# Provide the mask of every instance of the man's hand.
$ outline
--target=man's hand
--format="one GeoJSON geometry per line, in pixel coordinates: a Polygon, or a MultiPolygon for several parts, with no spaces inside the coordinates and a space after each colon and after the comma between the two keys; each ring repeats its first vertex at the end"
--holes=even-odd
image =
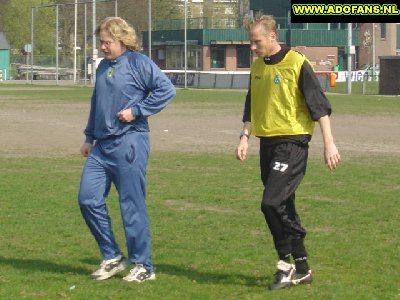
{"type": "Polygon", "coordinates": [[[80,151],[82,155],[82,156],[87,157],[90,153],[93,147],[93,144],[88,143],[84,143],[81,147],[80,151]]]}
{"type": "Polygon", "coordinates": [[[337,168],[341,160],[341,158],[338,150],[335,144],[334,143],[330,143],[330,144],[324,147],[324,156],[325,162],[330,170],[333,170],[337,168]]]}
{"type": "Polygon", "coordinates": [[[135,116],[133,115],[132,110],[131,108],[126,108],[128,109],[123,110],[118,113],[117,112],[117,116],[120,122],[128,123],[133,121],[135,120],[135,116]]]}
{"type": "Polygon", "coordinates": [[[235,152],[236,156],[237,159],[242,161],[246,159],[248,146],[248,139],[246,136],[242,136],[238,145],[236,148],[235,152]]]}

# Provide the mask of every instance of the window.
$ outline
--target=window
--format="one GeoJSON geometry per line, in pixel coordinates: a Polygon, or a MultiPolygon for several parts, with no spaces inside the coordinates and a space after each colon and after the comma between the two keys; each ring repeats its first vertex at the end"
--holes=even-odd
{"type": "MultiPolygon", "coordinates": [[[[175,46],[167,46],[166,53],[166,69],[185,69],[185,63],[184,54],[185,56],[184,46],[180,45],[175,46]]],[[[196,70],[201,69],[201,50],[199,46],[195,45],[188,45],[187,52],[187,69],[192,70],[196,70]]]]}
{"type": "Polygon", "coordinates": [[[187,58],[188,69],[191,70],[197,70],[201,69],[201,49],[199,46],[195,45],[188,45],[187,54],[188,57],[187,58]]]}
{"type": "Polygon", "coordinates": [[[212,46],[210,47],[211,53],[211,68],[225,68],[225,46],[212,46]]]}
{"type": "Polygon", "coordinates": [[[250,46],[248,45],[237,45],[237,68],[250,68],[251,55],[250,46]]]}
{"type": "Polygon", "coordinates": [[[332,30],[336,29],[340,30],[340,29],[344,30],[347,29],[347,24],[345,23],[330,23],[330,29],[332,30]]]}
{"type": "Polygon", "coordinates": [[[228,19],[225,19],[225,28],[235,28],[236,26],[236,20],[232,18],[228,19]]]}
{"type": "Polygon", "coordinates": [[[183,54],[183,50],[181,46],[168,46],[166,51],[167,53],[166,57],[167,61],[166,62],[166,68],[169,69],[182,69],[184,64],[183,59],[184,55],[183,54]]]}
{"type": "Polygon", "coordinates": [[[234,15],[234,12],[233,7],[226,7],[225,10],[225,15],[234,15]]]}
{"type": "Polygon", "coordinates": [[[157,58],[160,60],[165,60],[165,49],[158,49],[157,52],[157,58]]]}
{"type": "Polygon", "coordinates": [[[381,23],[381,39],[386,39],[386,23],[381,23]]]}

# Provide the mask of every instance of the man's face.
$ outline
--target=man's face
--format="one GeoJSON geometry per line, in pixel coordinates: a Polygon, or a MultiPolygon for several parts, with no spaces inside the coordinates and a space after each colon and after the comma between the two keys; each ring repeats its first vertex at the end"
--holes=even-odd
{"type": "Polygon", "coordinates": [[[260,25],[256,25],[251,28],[249,33],[251,46],[251,50],[255,52],[258,57],[262,57],[269,56],[273,54],[276,46],[276,34],[273,32],[268,32],[260,25]]]}
{"type": "Polygon", "coordinates": [[[103,30],[101,30],[99,36],[100,43],[100,47],[104,55],[105,60],[106,59],[113,60],[115,59],[124,53],[126,49],[124,45],[119,41],[118,40],[114,40],[107,31],[103,30]]]}

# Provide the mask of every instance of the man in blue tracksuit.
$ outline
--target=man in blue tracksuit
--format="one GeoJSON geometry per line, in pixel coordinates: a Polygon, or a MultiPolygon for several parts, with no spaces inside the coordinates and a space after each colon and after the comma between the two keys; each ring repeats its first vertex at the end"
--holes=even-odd
{"type": "Polygon", "coordinates": [[[175,89],[171,82],[149,58],[137,52],[137,37],[133,28],[120,18],[112,17],[104,20],[96,30],[104,57],[97,70],[95,87],[91,100],[89,119],[85,131],[86,139],[81,148],[82,155],[87,158],[82,174],[79,195],[79,204],[84,219],[97,242],[103,259],[99,269],[92,273],[92,279],[103,280],[111,277],[127,268],[131,262],[134,266],[124,280],[139,282],[156,279],[151,259],[151,254],[149,224],[145,200],[146,190],[146,170],[149,153],[149,127],[147,118],[163,109],[175,97],[175,89]],[[127,260],[122,254],[115,240],[106,204],[106,199],[112,182],[118,191],[121,212],[127,244],[127,260]]]}

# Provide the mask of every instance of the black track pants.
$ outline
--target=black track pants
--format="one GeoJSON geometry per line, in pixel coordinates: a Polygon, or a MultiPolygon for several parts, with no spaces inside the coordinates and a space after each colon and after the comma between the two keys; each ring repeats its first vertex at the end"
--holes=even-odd
{"type": "Polygon", "coordinates": [[[290,142],[284,142],[271,145],[260,139],[260,160],[261,176],[264,187],[261,209],[273,237],[278,252],[291,252],[290,240],[295,239],[302,239],[306,236],[306,231],[301,225],[300,219],[295,208],[295,192],[305,174],[308,156],[308,144],[302,145],[290,142]]]}

